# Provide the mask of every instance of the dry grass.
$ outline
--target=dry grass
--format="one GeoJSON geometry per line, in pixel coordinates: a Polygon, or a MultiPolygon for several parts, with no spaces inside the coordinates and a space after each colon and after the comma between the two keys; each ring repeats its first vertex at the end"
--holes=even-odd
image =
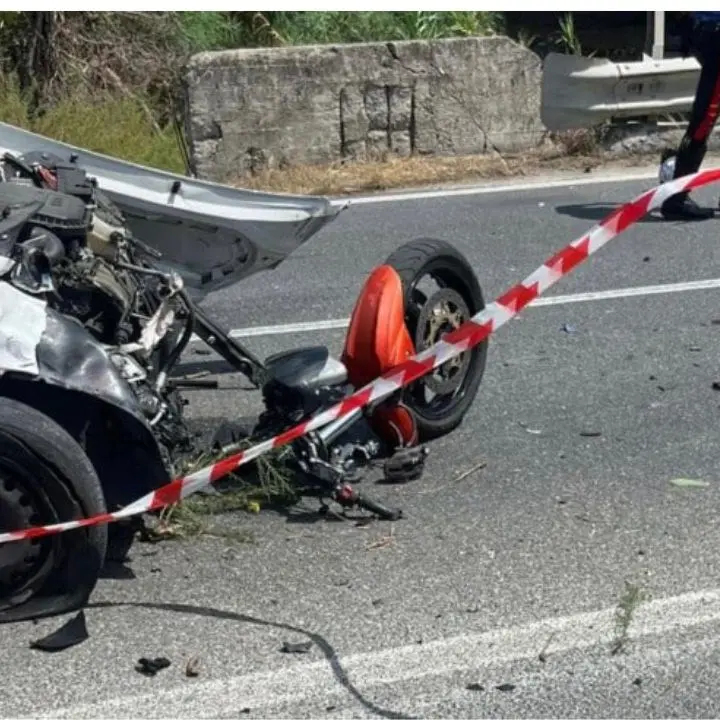
{"type": "MultiPolygon", "coordinates": [[[[568,156],[556,151],[552,153],[538,151],[506,156],[494,155],[472,156],[391,158],[378,162],[360,162],[338,163],[327,166],[301,166],[280,170],[268,170],[251,177],[244,177],[231,183],[237,187],[276,192],[321,195],[351,195],[356,193],[418,187],[430,187],[456,183],[470,183],[486,179],[529,177],[550,171],[590,172],[595,168],[608,163],[600,154],[580,154],[568,156]]],[[[632,166],[648,159],[639,156],[613,161],[613,165],[632,166]]]]}

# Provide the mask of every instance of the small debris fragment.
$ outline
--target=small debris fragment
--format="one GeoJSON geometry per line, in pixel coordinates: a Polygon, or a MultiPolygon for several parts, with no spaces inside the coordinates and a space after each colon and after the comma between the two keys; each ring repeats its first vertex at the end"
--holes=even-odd
{"type": "Polygon", "coordinates": [[[541,208],[545,206],[545,202],[544,202],[540,201],[542,202],[538,202],[538,207],[540,207],[541,208]]]}
{"type": "Polygon", "coordinates": [[[198,347],[194,349],[194,354],[198,355],[207,356],[212,354],[212,351],[206,348],[198,347]]]}
{"type": "Polygon", "coordinates": [[[720,325],[720,318],[716,318],[718,319],[712,319],[711,322],[712,325],[720,325]]]}
{"type": "Polygon", "coordinates": [[[376,607],[381,605],[384,604],[384,600],[381,598],[376,598],[371,601],[371,604],[376,607]]]}
{"type": "Polygon", "coordinates": [[[650,375],[649,378],[650,381],[655,381],[657,379],[655,375],[650,375]]]}
{"type": "Polygon", "coordinates": [[[519,421],[518,424],[520,427],[524,429],[527,433],[535,435],[542,435],[542,431],[541,430],[529,427],[525,422],[519,421]]]}
{"type": "Polygon", "coordinates": [[[251,710],[249,707],[245,707],[240,710],[240,713],[244,714],[248,714],[252,711],[251,710]]]}
{"type": "Polygon", "coordinates": [[[550,635],[550,636],[538,656],[538,660],[544,664],[547,660],[547,653],[552,642],[556,634],[554,633],[550,635]]]}
{"type": "Polygon", "coordinates": [[[309,653],[312,647],[313,643],[309,641],[307,642],[300,642],[294,643],[285,641],[282,646],[280,651],[284,653],[288,653],[303,654],[309,653]]]}
{"type": "Polygon", "coordinates": [[[600,431],[592,430],[584,430],[580,432],[580,436],[585,437],[599,437],[603,435],[600,431]]]}
{"type": "Polygon", "coordinates": [[[643,258],[643,262],[649,262],[651,259],[651,257],[649,256],[644,256],[643,258]]]}
{"type": "Polygon", "coordinates": [[[697,346],[691,346],[687,349],[691,352],[699,352],[703,349],[701,347],[697,346]]]}
{"type": "Polygon", "coordinates": [[[200,661],[199,657],[191,657],[186,664],[185,673],[187,677],[197,677],[199,674],[200,661]]]}
{"type": "Polygon", "coordinates": [[[573,334],[577,332],[577,331],[576,327],[570,324],[566,323],[565,322],[562,326],[562,330],[567,333],[569,334],[573,334]]]}
{"type": "Polygon", "coordinates": [[[168,668],[171,664],[170,660],[164,657],[157,657],[153,659],[143,658],[139,659],[135,667],[136,670],[142,674],[150,676],[155,676],[160,670],[168,668]]]}
{"type": "Polygon", "coordinates": [[[369,516],[358,519],[355,523],[355,527],[363,528],[368,526],[373,523],[377,519],[373,516],[369,516]]]}
{"type": "Polygon", "coordinates": [[[642,683],[642,679],[638,677],[633,680],[633,685],[638,686],[640,686],[642,683]]]}
{"type": "Polygon", "coordinates": [[[336,707],[337,706],[331,705],[330,705],[326,707],[326,712],[331,712],[335,711],[336,707]]]}
{"type": "Polygon", "coordinates": [[[391,545],[394,537],[393,528],[390,528],[390,530],[387,534],[372,542],[366,545],[366,550],[371,550],[385,548],[391,545]]]}
{"type": "Polygon", "coordinates": [[[477,471],[483,469],[487,466],[487,462],[483,460],[476,463],[469,468],[463,471],[452,480],[456,483],[468,477],[477,471]]]}
{"type": "Polygon", "coordinates": [[[712,383],[712,389],[715,391],[720,391],[720,382],[718,381],[716,381],[712,383]]]}
{"type": "Polygon", "coordinates": [[[514,684],[510,683],[504,683],[499,685],[498,686],[497,684],[496,689],[502,692],[510,692],[514,690],[515,690],[516,686],[514,684]]]}
{"type": "Polygon", "coordinates": [[[485,691],[485,687],[479,683],[475,682],[466,685],[466,689],[472,691],[481,692],[485,691]]]}
{"type": "Polygon", "coordinates": [[[697,479],[685,478],[675,478],[668,481],[673,485],[677,487],[686,488],[704,488],[709,487],[710,483],[706,481],[697,479]]]}

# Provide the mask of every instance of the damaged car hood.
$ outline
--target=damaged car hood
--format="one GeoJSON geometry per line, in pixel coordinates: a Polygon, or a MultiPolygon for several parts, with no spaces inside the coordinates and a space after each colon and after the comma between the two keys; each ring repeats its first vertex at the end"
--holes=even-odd
{"type": "Polygon", "coordinates": [[[0,122],[0,153],[46,152],[60,157],[66,162],[76,155],[78,164],[97,180],[99,186],[121,209],[133,234],[164,255],[155,265],[176,271],[183,277],[187,290],[198,300],[209,292],[223,288],[260,271],[275,267],[334,218],[345,207],[322,197],[264,193],[203,181],[126,162],[50,139],[0,122]]]}

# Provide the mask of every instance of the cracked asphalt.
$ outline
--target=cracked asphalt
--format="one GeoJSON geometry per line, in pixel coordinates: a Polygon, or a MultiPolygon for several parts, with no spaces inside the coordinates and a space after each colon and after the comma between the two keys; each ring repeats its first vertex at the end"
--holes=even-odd
{"type": "MultiPolygon", "coordinates": [[[[718,437],[720,394],[711,387],[720,377],[720,295],[717,289],[634,296],[529,308],[493,336],[484,380],[476,403],[457,432],[432,444],[425,477],[409,486],[365,488],[406,512],[402,522],[363,526],[320,518],[311,499],[288,515],[239,513],[216,520],[222,528],[248,530],[251,543],[220,537],[135,546],[124,574],[102,580],[86,613],[90,638],[80,646],[52,655],[29,649],[28,642],[61,625],[61,619],[0,627],[4,680],[0,698],[1,716],[286,717],[683,717],[718,715],[720,612],[698,613],[705,605],[692,594],[720,588],[718,437]],[[643,590],[649,604],[671,602],[623,652],[611,655],[612,616],[629,582],[643,590]],[[141,657],[166,656],[173,664],[150,679],[134,671],[141,657]],[[282,653],[285,642],[312,642],[307,654],[282,653]],[[543,653],[545,638],[565,639],[561,650],[543,653]],[[703,479],[703,487],[678,487],[677,478],[703,479]],[[185,665],[197,657],[199,677],[185,677],[185,665]],[[587,640],[600,621],[610,623],[597,640],[587,640]]],[[[204,306],[231,328],[347,317],[366,273],[406,240],[422,236],[445,238],[456,245],[474,265],[489,301],[620,204],[653,185],[650,180],[414,200],[352,207],[279,268],[208,298],[204,306]]],[[[720,278],[720,241],[716,222],[686,225],[649,219],[632,228],[551,289],[549,296],[720,278]]],[[[188,391],[190,417],[205,428],[225,417],[246,416],[259,410],[259,399],[236,374],[218,372],[222,392],[188,391]]],[[[262,356],[302,344],[326,343],[336,353],[342,347],[342,330],[250,338],[248,345],[262,356]]],[[[215,358],[191,348],[184,360],[221,371],[215,358]]],[[[699,198],[716,204],[718,188],[699,191],[699,198]]]]}

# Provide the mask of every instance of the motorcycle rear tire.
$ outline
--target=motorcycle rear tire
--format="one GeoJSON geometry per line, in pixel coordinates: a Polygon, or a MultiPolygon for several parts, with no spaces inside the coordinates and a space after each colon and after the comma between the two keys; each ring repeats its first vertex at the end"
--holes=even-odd
{"type": "MultiPolygon", "coordinates": [[[[406,312],[405,321],[418,353],[424,348],[418,341],[417,313],[412,312],[415,286],[425,275],[432,275],[438,283],[461,294],[471,317],[485,308],[483,295],[477,276],[465,256],[452,245],[442,240],[430,238],[419,238],[404,244],[389,256],[385,262],[396,270],[402,281],[406,312]]],[[[472,350],[465,375],[461,382],[457,399],[449,401],[447,407],[437,412],[430,412],[418,402],[409,388],[404,392],[403,401],[415,414],[420,443],[448,434],[459,426],[476,398],[485,370],[488,347],[487,339],[472,350]]],[[[424,384],[421,377],[413,386],[424,384]]]]}

